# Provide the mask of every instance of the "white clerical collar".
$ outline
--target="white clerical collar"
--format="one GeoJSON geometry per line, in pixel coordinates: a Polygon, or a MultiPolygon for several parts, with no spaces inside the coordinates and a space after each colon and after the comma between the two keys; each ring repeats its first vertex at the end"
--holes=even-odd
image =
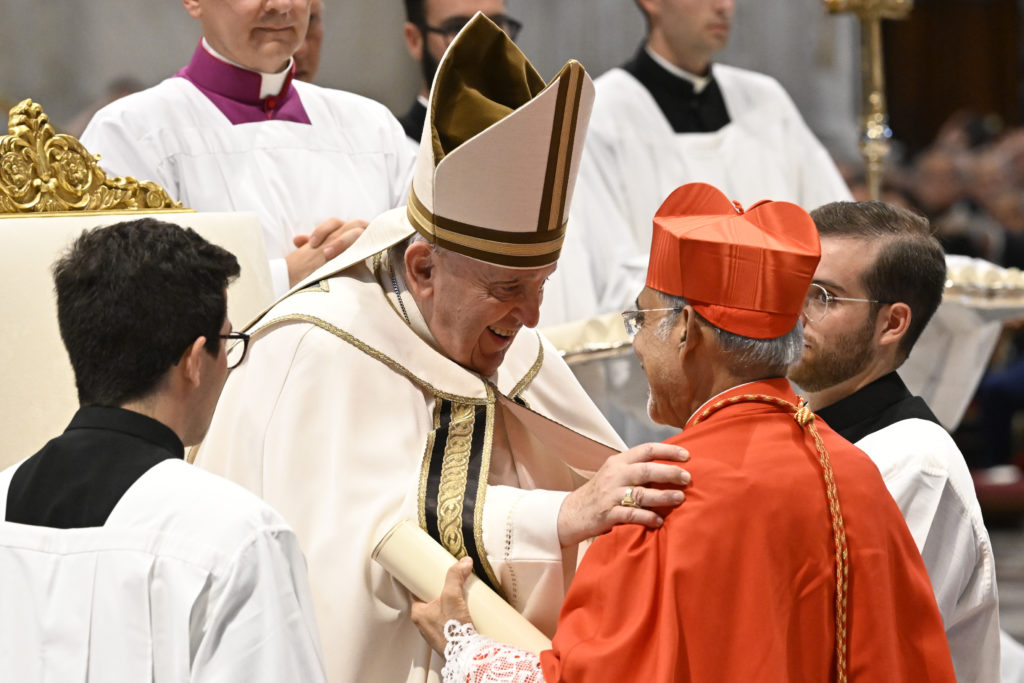
{"type": "Polygon", "coordinates": [[[417,99],[418,103],[422,105],[425,108],[427,108],[429,104],[428,98],[422,95],[418,94],[417,99]]]}
{"type": "Polygon", "coordinates": [[[711,81],[710,68],[707,76],[699,76],[683,69],[670,62],[650,49],[651,48],[645,45],[644,50],[653,61],[670,73],[675,76],[686,80],[693,84],[694,92],[698,94],[703,91],[711,81]]]}
{"type": "Polygon", "coordinates": [[[286,66],[282,71],[275,73],[267,73],[254,70],[239,64],[227,58],[220,54],[212,47],[204,36],[202,39],[202,44],[204,49],[219,60],[236,67],[248,70],[261,76],[261,86],[259,95],[259,99],[263,99],[280,94],[291,71],[292,65],[292,58],[290,58],[286,66]]]}
{"type": "Polygon", "coordinates": [[[689,424],[693,417],[705,409],[710,404],[715,401],[721,396],[740,387],[760,382],[765,380],[754,380],[754,381],[742,383],[728,388],[709,398],[691,414],[684,424],[685,425],[689,424]]]}

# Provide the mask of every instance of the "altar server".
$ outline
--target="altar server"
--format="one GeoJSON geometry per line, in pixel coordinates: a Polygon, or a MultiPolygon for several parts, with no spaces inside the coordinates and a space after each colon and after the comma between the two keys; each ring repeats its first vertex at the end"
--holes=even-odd
{"type": "Polygon", "coordinates": [[[310,0],[182,0],[187,12],[202,24],[203,36],[188,65],[158,85],[115,102],[97,112],[80,139],[91,152],[100,154],[103,168],[113,174],[157,182],[186,207],[204,211],[256,211],[261,222],[275,291],[279,295],[352,243],[372,217],[406,202],[414,156],[397,121],[383,105],[360,96],[295,80],[293,55],[305,39],[310,15],[310,0]]]}

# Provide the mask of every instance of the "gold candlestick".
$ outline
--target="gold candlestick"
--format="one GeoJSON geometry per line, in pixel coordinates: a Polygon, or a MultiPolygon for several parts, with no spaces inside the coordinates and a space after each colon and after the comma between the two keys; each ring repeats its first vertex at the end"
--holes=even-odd
{"type": "Polygon", "coordinates": [[[857,15],[861,29],[861,73],[862,111],[860,119],[862,131],[859,147],[865,162],[866,176],[871,199],[879,199],[884,162],[891,148],[891,131],[888,125],[888,116],[884,88],[884,68],[881,34],[881,20],[886,19],[904,19],[913,8],[913,0],[824,0],[827,9],[833,13],[851,12],[857,15]]]}

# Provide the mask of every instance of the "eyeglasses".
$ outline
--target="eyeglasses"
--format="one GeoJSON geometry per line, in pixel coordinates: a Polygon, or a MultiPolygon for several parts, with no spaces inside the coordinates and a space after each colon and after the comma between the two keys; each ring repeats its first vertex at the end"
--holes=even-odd
{"type": "Polygon", "coordinates": [[[247,351],[247,347],[250,339],[250,335],[242,332],[230,332],[232,333],[218,335],[222,339],[228,340],[226,353],[227,357],[227,369],[233,369],[239,365],[244,359],[247,351]]]}
{"type": "Polygon", "coordinates": [[[896,302],[861,298],[843,297],[835,296],[819,284],[812,283],[805,299],[803,310],[803,314],[809,322],[817,322],[821,320],[827,315],[830,305],[834,302],[853,302],[887,304],[891,304],[896,302]]]}
{"type": "MultiPolygon", "coordinates": [[[[469,21],[472,17],[460,16],[455,16],[447,19],[438,26],[431,26],[425,23],[421,24],[420,28],[428,32],[436,33],[444,37],[449,44],[469,21]]],[[[522,22],[505,15],[496,15],[487,17],[506,33],[511,40],[515,41],[522,28],[522,22]]]]}
{"type": "Polygon", "coordinates": [[[677,307],[672,308],[638,309],[623,311],[621,314],[625,328],[628,334],[633,337],[637,334],[644,323],[644,313],[650,312],[667,311],[679,311],[683,309],[677,307]]]}

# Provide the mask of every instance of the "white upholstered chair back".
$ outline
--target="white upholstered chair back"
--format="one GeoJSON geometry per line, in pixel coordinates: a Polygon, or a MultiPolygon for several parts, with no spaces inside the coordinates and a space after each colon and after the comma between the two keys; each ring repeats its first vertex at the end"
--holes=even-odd
{"type": "Polygon", "coordinates": [[[72,371],[59,334],[50,266],[85,229],[148,216],[194,229],[201,235],[235,254],[241,265],[241,275],[228,290],[228,314],[237,329],[274,300],[266,251],[258,219],[255,213],[197,213],[174,205],[160,187],[128,178],[108,178],[73,137],[54,134],[39,106],[26,100],[11,110],[10,135],[0,138],[0,365],[0,422],[3,438],[0,442],[0,470],[29,456],[64,429],[78,406],[72,371]]]}

